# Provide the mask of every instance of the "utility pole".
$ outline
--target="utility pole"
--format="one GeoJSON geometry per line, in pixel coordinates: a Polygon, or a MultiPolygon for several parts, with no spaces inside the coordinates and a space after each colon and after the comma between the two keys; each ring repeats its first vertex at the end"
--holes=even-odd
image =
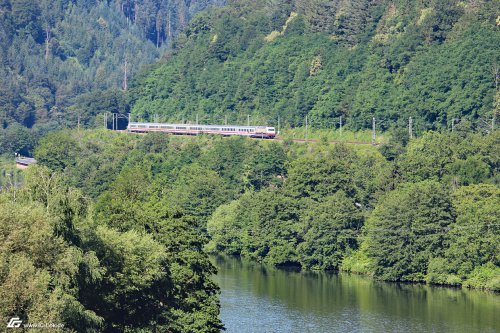
{"type": "Polygon", "coordinates": [[[227,125],[227,113],[224,118],[224,124],[227,125]]]}
{"type": "Polygon", "coordinates": [[[308,117],[306,114],[305,123],[306,130],[305,137],[305,141],[308,142],[308,117]]]}
{"type": "Polygon", "coordinates": [[[128,113],[128,122],[130,125],[131,121],[131,113],[128,113]]]}
{"type": "Polygon", "coordinates": [[[340,116],[340,122],[339,120],[340,129],[339,127],[340,131],[340,137],[342,137],[342,124],[343,126],[342,120],[342,116],[340,116]]]}
{"type": "Polygon", "coordinates": [[[78,113],[77,126],[79,132],[80,130],[80,113],[78,113]]]}
{"type": "Polygon", "coordinates": [[[280,131],[280,115],[278,115],[278,120],[277,133],[275,134],[279,135],[280,131]]]}
{"type": "Polygon", "coordinates": [[[452,132],[454,132],[455,118],[452,118],[452,132]]]}
{"type": "Polygon", "coordinates": [[[250,116],[251,115],[247,114],[247,126],[250,126],[250,116]]]}
{"type": "Polygon", "coordinates": [[[375,145],[376,143],[376,121],[374,116],[372,119],[372,145],[375,145]]]}
{"type": "Polygon", "coordinates": [[[196,124],[197,126],[199,122],[199,118],[197,113],[196,115],[196,124]]]}
{"type": "Polygon", "coordinates": [[[123,90],[126,91],[127,91],[128,87],[128,64],[127,57],[125,57],[124,66],[124,71],[123,86],[123,90]]]}
{"type": "Polygon", "coordinates": [[[413,122],[412,117],[409,117],[409,138],[412,139],[413,137],[413,133],[412,128],[413,122]]]}

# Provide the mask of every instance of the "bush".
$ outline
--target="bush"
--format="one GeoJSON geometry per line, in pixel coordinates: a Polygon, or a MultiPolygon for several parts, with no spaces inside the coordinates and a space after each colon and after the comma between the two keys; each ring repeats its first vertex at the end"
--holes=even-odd
{"type": "Polygon", "coordinates": [[[426,282],[430,284],[440,284],[454,286],[462,286],[462,281],[460,277],[454,274],[449,271],[450,264],[446,259],[442,258],[434,258],[430,260],[428,268],[428,273],[426,277],[426,282]]]}
{"type": "Polygon", "coordinates": [[[463,287],[489,290],[493,291],[498,292],[500,291],[500,267],[497,266],[490,262],[486,264],[476,268],[469,276],[467,280],[463,283],[463,287]]]}
{"type": "Polygon", "coordinates": [[[372,267],[372,263],[364,251],[361,249],[350,254],[346,256],[339,267],[340,270],[352,273],[367,275],[373,275],[372,267]]]}

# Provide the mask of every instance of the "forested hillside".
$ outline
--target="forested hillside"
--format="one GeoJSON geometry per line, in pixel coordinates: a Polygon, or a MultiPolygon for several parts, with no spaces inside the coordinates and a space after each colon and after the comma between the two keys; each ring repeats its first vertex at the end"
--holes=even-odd
{"type": "Polygon", "coordinates": [[[222,8],[224,1],[84,0],[0,0],[0,153],[32,153],[39,163],[21,172],[13,170],[12,155],[0,159],[0,317],[20,316],[25,324],[40,321],[63,323],[67,332],[220,332],[222,325],[214,267],[207,253],[234,255],[275,266],[290,266],[314,270],[339,270],[369,275],[380,280],[425,283],[500,291],[500,129],[494,129],[500,106],[500,0],[337,0],[231,0],[222,8]],[[245,123],[249,114],[253,123],[275,124],[279,116],[283,126],[301,127],[307,115],[310,126],[326,134],[343,122],[353,135],[370,126],[375,117],[378,129],[390,131],[382,145],[330,145],[327,135],[316,142],[279,141],[209,135],[168,136],[163,133],[133,134],[84,127],[102,127],[102,112],[132,113],[132,117],[149,120],[221,122],[245,123]],[[411,116],[415,123],[411,134],[406,127],[411,116]]]}
{"type": "Polygon", "coordinates": [[[174,0],[112,0],[106,1],[84,0],[0,0],[0,153],[17,151],[26,154],[38,137],[49,130],[68,126],[76,127],[79,116],[82,126],[94,126],[95,115],[102,111],[115,112],[128,112],[126,93],[128,82],[141,66],[155,62],[165,50],[170,48],[175,36],[184,28],[195,13],[210,6],[224,4],[221,0],[178,1],[174,0]]]}
{"type": "Polygon", "coordinates": [[[232,122],[245,123],[249,114],[253,122],[276,125],[279,116],[285,126],[303,126],[306,114],[312,128],[335,128],[342,124],[352,130],[370,127],[375,116],[379,131],[405,127],[412,116],[414,132],[418,135],[429,129],[449,129],[461,121],[472,130],[484,132],[492,127],[500,106],[499,88],[500,76],[500,24],[498,0],[462,1],[454,0],[421,2],[397,0],[330,1],[320,0],[233,1],[214,0],[187,1],[159,0],[88,1],[84,0],[33,1],[29,0],[1,0],[0,7],[0,152],[19,152],[30,155],[35,143],[44,133],[57,128],[82,126],[89,127],[102,126],[102,112],[126,113],[131,111],[136,119],[182,121],[195,121],[196,115],[204,123],[232,122]],[[157,62],[149,68],[137,74],[140,67],[157,62]]]}
{"type": "Polygon", "coordinates": [[[485,136],[458,127],[454,133],[428,133],[404,147],[391,143],[380,148],[338,145],[332,146],[325,142],[302,144],[203,135],[195,137],[170,137],[160,133],[138,135],[100,130],[61,131],[50,133],[39,142],[34,154],[40,165],[30,167],[23,175],[23,185],[11,181],[22,178],[7,176],[0,197],[0,312],[3,317],[21,316],[26,323],[47,320],[65,324],[65,329],[86,332],[140,332],[149,331],[184,332],[216,332],[220,329],[218,289],[212,279],[215,270],[206,252],[235,255],[277,266],[291,266],[316,270],[342,270],[370,275],[382,280],[421,282],[500,291],[500,219],[499,162],[500,130],[485,136]]]}
{"type": "Polygon", "coordinates": [[[197,113],[204,122],[214,123],[223,121],[226,114],[231,122],[243,123],[249,113],[254,122],[275,124],[279,115],[285,125],[302,126],[307,114],[312,127],[330,128],[338,126],[341,115],[351,129],[369,128],[374,116],[381,129],[407,126],[409,117],[413,118],[415,131],[420,132],[430,129],[451,129],[452,123],[471,122],[468,126],[478,130],[490,126],[494,114],[499,112],[500,35],[499,0],[463,1],[453,0],[411,1],[397,0],[327,1],[323,0],[305,1],[245,1],[233,0],[226,7],[209,10],[197,16],[181,35],[171,56],[150,71],[138,76],[132,88],[132,113],[139,118],[151,120],[154,114],[171,121],[194,121],[197,113]]]}

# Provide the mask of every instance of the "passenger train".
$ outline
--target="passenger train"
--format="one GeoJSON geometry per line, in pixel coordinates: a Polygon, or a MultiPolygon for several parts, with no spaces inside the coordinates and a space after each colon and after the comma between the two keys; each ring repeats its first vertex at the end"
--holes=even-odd
{"type": "Polygon", "coordinates": [[[222,125],[202,125],[184,124],[152,123],[130,122],[127,128],[129,132],[143,133],[148,132],[162,132],[175,134],[196,135],[204,133],[213,134],[217,134],[225,136],[246,136],[256,138],[264,138],[273,139],[276,135],[275,127],[257,126],[222,125]]]}

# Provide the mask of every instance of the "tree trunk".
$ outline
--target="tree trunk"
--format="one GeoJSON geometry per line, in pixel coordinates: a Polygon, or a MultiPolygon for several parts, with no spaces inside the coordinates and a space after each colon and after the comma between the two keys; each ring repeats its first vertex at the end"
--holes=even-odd
{"type": "Polygon", "coordinates": [[[124,69],[123,87],[123,90],[126,91],[127,91],[128,85],[128,81],[127,83],[128,77],[128,65],[127,58],[125,58],[124,69]]]}
{"type": "Polygon", "coordinates": [[[500,75],[500,67],[498,64],[494,64],[492,68],[492,72],[494,77],[495,87],[496,91],[500,90],[499,89],[500,75]]]}
{"type": "Polygon", "coordinates": [[[170,41],[172,37],[171,22],[171,11],[168,12],[167,21],[167,36],[169,40],[170,41]]]}
{"type": "Polygon", "coordinates": [[[159,48],[160,44],[160,34],[162,25],[161,18],[161,11],[158,11],[156,17],[156,47],[159,48]]]}
{"type": "Polygon", "coordinates": [[[46,30],[45,47],[45,60],[47,63],[49,56],[50,50],[49,46],[50,40],[50,28],[47,27],[46,30]]]}
{"type": "Polygon", "coordinates": [[[179,2],[179,6],[180,8],[178,9],[179,13],[179,22],[181,27],[184,28],[186,24],[186,10],[184,0],[180,0],[179,2]]]}
{"type": "Polygon", "coordinates": [[[138,0],[135,0],[134,9],[134,24],[137,24],[139,8],[138,0]]]}

